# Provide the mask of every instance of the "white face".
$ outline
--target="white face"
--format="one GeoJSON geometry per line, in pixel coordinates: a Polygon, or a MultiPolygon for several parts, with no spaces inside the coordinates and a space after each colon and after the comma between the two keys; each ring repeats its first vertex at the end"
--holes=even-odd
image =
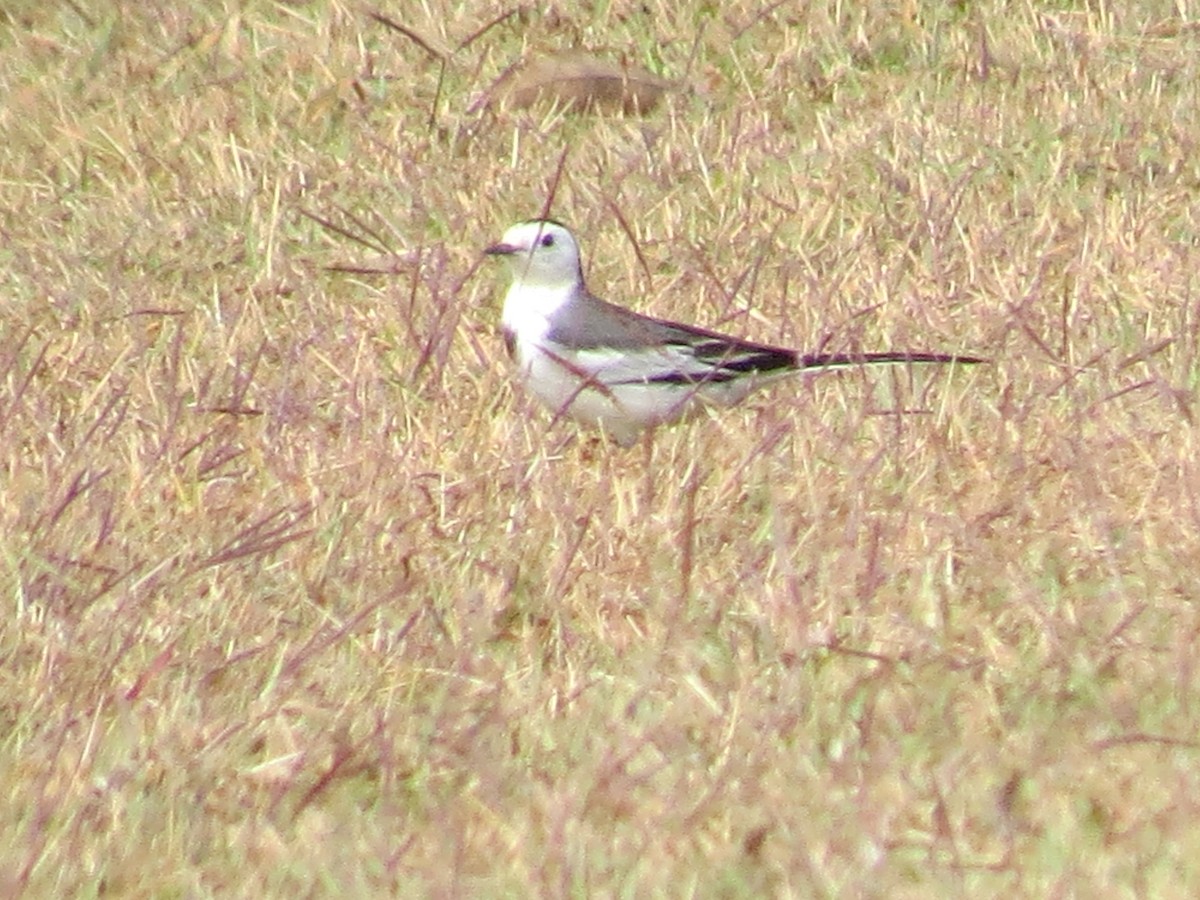
{"type": "Polygon", "coordinates": [[[500,243],[488,248],[488,254],[506,256],[515,281],[528,286],[552,287],[574,285],[581,277],[579,248],[574,238],[566,228],[556,222],[532,220],[512,226],[504,234],[500,243]]]}

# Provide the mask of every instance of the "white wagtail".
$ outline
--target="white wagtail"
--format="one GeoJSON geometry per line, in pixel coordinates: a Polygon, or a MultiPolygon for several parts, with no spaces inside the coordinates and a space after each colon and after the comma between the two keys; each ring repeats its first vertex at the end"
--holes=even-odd
{"type": "Polygon", "coordinates": [[[519,367],[520,381],[552,411],[600,428],[622,445],[630,446],[644,429],[684,418],[708,404],[732,406],[758,387],[799,371],[876,364],[933,363],[980,363],[978,357],[924,352],[840,353],[799,354],[792,350],[753,343],[692,326],[645,316],[595,297],[584,283],[579,246],[570,231],[560,223],[549,219],[525,221],[507,229],[500,242],[485,249],[487,254],[507,257],[513,278],[504,303],[501,322],[505,344],[519,367]]]}

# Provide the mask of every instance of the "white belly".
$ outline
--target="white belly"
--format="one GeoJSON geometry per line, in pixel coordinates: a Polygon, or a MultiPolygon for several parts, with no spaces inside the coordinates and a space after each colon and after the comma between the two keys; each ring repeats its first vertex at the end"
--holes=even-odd
{"type": "Polygon", "coordinates": [[[761,380],[749,377],[730,382],[713,382],[698,384],[671,384],[629,381],[627,372],[618,363],[609,368],[598,362],[601,353],[586,353],[569,356],[565,350],[517,341],[515,348],[521,383],[557,416],[563,416],[600,428],[624,446],[632,444],[642,430],[688,417],[706,404],[728,405],[738,402],[755,388],[761,380]],[[621,371],[620,384],[612,384],[613,369],[621,371]]]}

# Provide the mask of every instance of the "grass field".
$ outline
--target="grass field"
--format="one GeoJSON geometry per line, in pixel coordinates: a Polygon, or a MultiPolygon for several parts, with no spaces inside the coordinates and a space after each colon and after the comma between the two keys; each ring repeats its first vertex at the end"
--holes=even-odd
{"type": "Polygon", "coordinates": [[[340,3],[86,3],[9,0],[0,11],[0,584],[0,893],[39,896],[1193,897],[1200,889],[1200,462],[1197,445],[1200,42],[1188,3],[1074,4],[597,2],[586,15],[567,5],[400,0],[377,11],[340,3]],[[797,380],[623,450],[548,414],[514,388],[497,328],[505,271],[480,255],[514,221],[542,213],[549,198],[583,243],[592,289],[639,310],[804,349],[978,352],[993,362],[969,370],[849,372],[797,380]],[[671,87],[649,112],[493,103],[508,67],[569,49],[645,69],[671,87]]]}

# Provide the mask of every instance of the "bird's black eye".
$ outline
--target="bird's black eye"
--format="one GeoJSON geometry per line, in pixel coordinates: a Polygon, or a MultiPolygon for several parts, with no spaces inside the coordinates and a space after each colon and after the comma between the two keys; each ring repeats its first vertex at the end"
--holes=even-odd
{"type": "Polygon", "coordinates": [[[555,241],[554,234],[546,233],[541,236],[540,241],[541,246],[546,247],[550,247],[554,245],[555,241]]]}

